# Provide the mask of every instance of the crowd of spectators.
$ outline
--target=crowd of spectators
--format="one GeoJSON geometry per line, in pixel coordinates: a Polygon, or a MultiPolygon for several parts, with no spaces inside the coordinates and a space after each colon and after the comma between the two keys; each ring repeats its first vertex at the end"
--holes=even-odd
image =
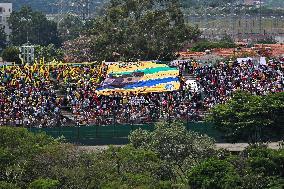
{"type": "Polygon", "coordinates": [[[213,66],[204,66],[193,71],[197,80],[201,86],[201,92],[204,96],[203,103],[204,107],[208,109],[213,107],[215,104],[222,103],[226,102],[230,97],[232,93],[238,90],[250,92],[251,94],[258,95],[266,95],[270,93],[280,92],[284,92],[284,84],[283,65],[279,63],[274,63],[263,65],[258,64],[254,64],[249,60],[246,62],[242,62],[240,63],[236,62],[228,64],[223,63],[213,66]]]}
{"type": "MultiPolygon", "coordinates": [[[[16,66],[4,67],[0,69],[0,77],[1,81],[0,90],[0,125],[10,125],[30,127],[51,127],[67,125],[71,123],[78,125],[90,125],[95,124],[100,125],[132,123],[132,124],[154,122],[162,120],[182,119],[186,121],[199,121],[203,119],[203,114],[216,104],[226,102],[235,90],[244,90],[256,95],[265,95],[269,93],[284,92],[284,85],[283,64],[275,61],[265,65],[254,64],[250,61],[240,63],[234,62],[212,65],[206,64],[202,66],[193,61],[184,61],[179,66],[182,81],[183,79],[183,74],[190,74],[196,78],[199,90],[196,90],[189,87],[182,86],[180,91],[161,93],[135,94],[131,93],[124,95],[117,93],[107,96],[97,95],[95,89],[99,82],[103,78],[106,68],[89,64],[77,66],[58,65],[54,66],[32,65],[34,66],[16,66]],[[69,123],[63,112],[69,112],[71,116],[69,123]]],[[[183,80],[181,85],[186,85],[183,80]]]]}
{"type": "Polygon", "coordinates": [[[81,93],[79,98],[77,97],[72,98],[71,103],[73,114],[77,115],[78,124],[91,124],[104,125],[118,123],[145,123],[154,122],[162,119],[164,120],[178,118],[186,120],[197,121],[201,119],[198,116],[203,109],[201,102],[200,93],[188,91],[179,91],[164,93],[159,93],[137,94],[130,93],[127,95],[122,96],[115,93],[109,96],[97,96],[95,93],[91,95],[86,94],[85,91],[81,93]]]}
{"type": "Polygon", "coordinates": [[[1,82],[0,87],[0,125],[10,125],[31,127],[32,126],[45,127],[49,127],[54,125],[58,125],[63,119],[60,113],[60,109],[61,99],[57,98],[54,88],[54,86],[48,76],[43,73],[33,72],[25,67],[21,66],[12,66],[0,70],[0,78],[1,82]]]}

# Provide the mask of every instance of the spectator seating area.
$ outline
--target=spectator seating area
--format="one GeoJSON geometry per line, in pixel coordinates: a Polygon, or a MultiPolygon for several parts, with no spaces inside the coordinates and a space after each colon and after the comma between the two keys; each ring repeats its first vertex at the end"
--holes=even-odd
{"type": "Polygon", "coordinates": [[[183,61],[178,67],[180,72],[179,77],[181,84],[180,89],[175,91],[155,93],[122,93],[114,92],[106,96],[97,93],[96,89],[106,76],[107,70],[107,65],[88,64],[76,65],[56,64],[44,65],[37,64],[31,65],[1,66],[0,71],[0,126],[6,125],[30,127],[49,127],[77,125],[101,125],[129,123],[138,124],[142,123],[155,122],[160,120],[181,119],[185,121],[201,121],[208,110],[218,103],[225,103],[235,91],[240,90],[247,91],[256,95],[266,95],[269,93],[284,92],[284,85],[283,64],[280,60],[275,60],[265,65],[254,64],[250,60],[240,63],[235,62],[221,63],[214,65],[200,65],[193,61],[183,61]],[[186,79],[188,75],[197,81],[198,90],[186,86],[186,79]]]}

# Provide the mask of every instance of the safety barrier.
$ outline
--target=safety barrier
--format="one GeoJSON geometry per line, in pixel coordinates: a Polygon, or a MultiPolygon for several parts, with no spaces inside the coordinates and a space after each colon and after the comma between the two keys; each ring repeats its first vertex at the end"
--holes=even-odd
{"type": "MultiPolygon", "coordinates": [[[[123,144],[128,144],[128,135],[133,131],[139,128],[150,131],[154,131],[154,124],[148,124],[146,125],[120,125],[98,126],[94,125],[94,126],[67,127],[47,128],[30,128],[30,131],[37,133],[39,132],[43,132],[56,138],[64,136],[65,139],[69,142],[84,145],[108,145],[112,144],[116,145],[123,144]]],[[[216,130],[211,123],[188,123],[186,126],[187,130],[197,132],[201,134],[205,134],[215,139],[216,141],[221,142],[223,141],[223,137],[221,133],[216,130]]]]}

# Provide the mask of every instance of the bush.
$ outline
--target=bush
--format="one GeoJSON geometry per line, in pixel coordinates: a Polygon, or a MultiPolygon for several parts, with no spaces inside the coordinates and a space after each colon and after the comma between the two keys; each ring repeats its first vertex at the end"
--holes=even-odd
{"type": "Polygon", "coordinates": [[[8,47],[5,49],[4,50],[2,54],[2,57],[4,61],[10,62],[14,62],[18,64],[22,62],[21,61],[19,57],[19,53],[20,53],[19,49],[17,47],[11,46],[12,47],[8,47]]]}
{"type": "Polygon", "coordinates": [[[218,130],[225,134],[225,138],[230,142],[238,142],[243,141],[255,143],[261,141],[272,141],[270,140],[278,141],[282,139],[284,130],[283,126],[284,122],[284,93],[282,92],[266,95],[268,96],[258,96],[245,92],[237,91],[233,96],[227,103],[217,105],[211,109],[211,113],[208,117],[208,121],[213,122],[218,130]]]}
{"type": "Polygon", "coordinates": [[[29,189],[54,189],[58,188],[59,184],[59,181],[50,179],[38,179],[34,181],[29,185],[29,189]]]}
{"type": "Polygon", "coordinates": [[[206,41],[201,41],[197,43],[191,48],[188,50],[196,52],[200,52],[204,51],[208,49],[211,50],[209,49],[220,48],[235,48],[236,46],[233,42],[225,41],[222,40],[217,42],[213,42],[205,40],[206,41]]]}
{"type": "Polygon", "coordinates": [[[206,161],[195,167],[189,172],[188,177],[189,184],[190,188],[195,189],[201,188],[206,189],[215,189],[238,188],[241,184],[240,178],[238,174],[235,170],[233,166],[233,165],[228,162],[223,160],[214,159],[210,159],[206,161]]]}
{"type": "Polygon", "coordinates": [[[261,39],[257,41],[257,43],[262,44],[275,44],[278,42],[274,39],[276,38],[270,37],[266,37],[268,38],[261,39]]]}
{"type": "Polygon", "coordinates": [[[11,183],[3,182],[5,181],[0,181],[0,188],[3,189],[18,189],[20,188],[15,185],[11,183]]]}

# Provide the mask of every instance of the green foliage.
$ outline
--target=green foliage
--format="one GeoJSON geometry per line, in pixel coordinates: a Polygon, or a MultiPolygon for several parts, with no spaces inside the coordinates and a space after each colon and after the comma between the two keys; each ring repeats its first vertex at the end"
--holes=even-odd
{"type": "Polygon", "coordinates": [[[0,27],[0,53],[1,51],[1,50],[5,48],[6,47],[7,39],[6,33],[4,31],[4,27],[0,27]]]}
{"type": "Polygon", "coordinates": [[[232,37],[227,34],[226,33],[220,41],[224,43],[233,44],[234,44],[234,40],[231,38],[232,37]]]}
{"type": "Polygon", "coordinates": [[[253,147],[246,149],[243,153],[246,157],[247,155],[248,163],[248,167],[255,172],[266,176],[279,176],[284,177],[284,168],[283,170],[284,164],[284,150],[281,150],[277,151],[263,147],[255,146],[257,147],[253,147]]]}
{"type": "Polygon", "coordinates": [[[30,133],[25,129],[17,129],[4,127],[0,127],[0,134],[1,132],[0,139],[0,176],[8,181],[12,182],[16,182],[22,179],[23,175],[24,175],[26,170],[29,165],[29,161],[33,158],[39,153],[43,151],[47,146],[58,144],[51,138],[44,134],[36,134],[30,133]]]}
{"type": "Polygon", "coordinates": [[[141,130],[137,130],[131,133],[129,137],[131,143],[137,148],[147,149],[151,150],[155,152],[163,159],[170,162],[175,162],[180,163],[184,161],[188,157],[197,158],[197,157],[201,159],[207,157],[212,153],[214,141],[210,138],[206,136],[202,136],[196,133],[192,132],[188,132],[182,123],[176,122],[169,125],[165,123],[158,123],[154,131],[150,132],[141,130]]]}
{"type": "Polygon", "coordinates": [[[238,164],[238,163],[234,165],[237,167],[241,167],[241,171],[239,171],[243,179],[243,188],[251,189],[264,188],[281,188],[284,186],[283,171],[283,161],[284,163],[283,157],[284,153],[283,149],[276,150],[269,149],[265,146],[254,145],[249,147],[243,152],[239,155],[242,157],[243,161],[242,165],[238,164]]]}
{"type": "Polygon", "coordinates": [[[25,129],[0,127],[0,188],[9,189],[19,188],[40,189],[59,189],[82,188],[86,189],[103,188],[155,188],[159,189],[176,188],[208,188],[213,189],[222,188],[238,188],[249,189],[268,188],[279,189],[284,187],[284,149],[276,150],[268,149],[264,146],[251,146],[239,155],[233,155],[224,151],[213,152],[212,139],[192,133],[188,133],[180,123],[174,123],[170,125],[161,123],[156,126],[155,131],[149,133],[139,130],[132,133],[130,139],[132,144],[121,147],[110,147],[106,150],[90,152],[86,152],[69,144],[65,144],[53,139],[42,133],[34,134],[29,132],[25,129]],[[139,142],[134,142],[136,137],[139,142]]]}
{"type": "Polygon", "coordinates": [[[111,0],[105,11],[105,16],[97,18],[87,24],[88,28],[86,32],[87,34],[92,40],[90,47],[93,53],[93,59],[98,60],[134,60],[141,59],[145,60],[162,59],[170,59],[174,57],[176,52],[182,48],[185,43],[195,39],[200,35],[200,31],[196,28],[191,27],[184,23],[183,15],[178,1],[160,1],[156,0],[152,1],[148,0],[111,0]]]}
{"type": "Polygon", "coordinates": [[[221,104],[216,106],[212,109],[208,120],[213,122],[219,130],[225,133],[228,140],[231,141],[238,141],[243,140],[252,142],[256,142],[262,140],[280,139],[283,135],[284,103],[284,93],[271,94],[266,96],[257,96],[253,95],[243,92],[238,92],[233,95],[232,99],[225,104],[221,104]]]}
{"type": "Polygon", "coordinates": [[[41,59],[44,58],[46,62],[50,62],[54,60],[60,61],[63,60],[64,54],[63,50],[60,49],[55,47],[55,45],[51,44],[47,45],[49,46],[37,46],[35,50],[35,56],[37,59],[41,59]]]}
{"type": "Polygon", "coordinates": [[[188,132],[182,123],[176,122],[171,123],[173,124],[162,123],[158,123],[154,131],[152,132],[144,131],[140,129],[135,131],[130,134],[129,139],[131,144],[136,148],[140,149],[150,150],[158,154],[159,158],[165,162],[170,167],[165,167],[165,173],[168,172],[167,175],[171,175],[170,172],[174,172],[182,181],[186,180],[186,176],[185,169],[186,169],[207,158],[215,153],[213,146],[214,141],[210,138],[206,136],[202,136],[192,132],[188,132]]]}
{"type": "Polygon", "coordinates": [[[234,2],[231,0],[221,0],[223,1],[217,0],[182,0],[183,7],[188,8],[192,8],[196,9],[204,7],[220,7],[224,6],[228,3],[234,2]]]}
{"type": "Polygon", "coordinates": [[[188,177],[189,187],[194,188],[237,188],[251,189],[266,188],[279,188],[283,187],[283,154],[284,150],[275,150],[269,149],[265,146],[261,146],[253,145],[254,146],[249,146],[246,150],[238,155],[233,155],[219,156],[219,153],[215,158],[211,158],[194,167],[188,171],[188,177]]]}
{"type": "MultiPolygon", "coordinates": [[[[269,5],[267,6],[262,6],[261,10],[263,15],[267,16],[265,17],[272,16],[282,16],[284,12],[284,10],[282,9],[280,9],[276,6],[272,7],[274,6],[269,5]],[[276,7],[278,8],[275,8],[276,7]]],[[[246,9],[247,14],[255,15],[259,14],[260,9],[258,8],[260,7],[251,7],[246,9]]],[[[237,14],[241,12],[241,10],[239,10],[235,12],[237,13],[237,14]]]]}
{"type": "Polygon", "coordinates": [[[240,183],[240,178],[238,174],[232,165],[228,162],[223,160],[214,159],[210,159],[206,161],[195,167],[189,172],[188,179],[190,188],[195,189],[203,188],[204,189],[221,189],[240,188],[241,182],[240,183]]]}
{"type": "Polygon", "coordinates": [[[116,182],[110,182],[106,184],[103,188],[118,189],[125,188],[123,189],[133,188],[154,189],[159,189],[157,188],[164,189],[168,189],[172,188],[170,182],[158,181],[154,179],[151,177],[143,175],[132,175],[130,174],[126,176],[128,180],[124,180],[116,182]]]}
{"type": "Polygon", "coordinates": [[[37,155],[30,163],[26,173],[25,178],[31,178],[28,180],[39,178],[52,178],[58,180],[60,183],[60,188],[66,189],[73,188],[112,188],[117,185],[117,186],[127,188],[133,188],[142,187],[149,188],[152,186],[159,188],[162,186],[170,184],[168,180],[160,180],[161,164],[160,165],[161,160],[157,156],[157,155],[150,151],[135,149],[131,146],[127,146],[120,148],[111,147],[107,150],[101,152],[91,153],[84,153],[71,146],[64,145],[45,149],[45,151],[37,155]]]}
{"type": "Polygon", "coordinates": [[[258,44],[275,44],[278,42],[274,39],[276,38],[270,37],[266,37],[268,38],[262,39],[257,41],[258,44]]]}
{"type": "Polygon", "coordinates": [[[217,42],[213,42],[205,40],[195,43],[193,47],[189,49],[190,51],[199,52],[203,52],[203,51],[212,49],[217,48],[233,48],[237,47],[233,40],[228,36],[224,36],[224,38],[217,42]]]}
{"type": "Polygon", "coordinates": [[[20,188],[16,186],[16,185],[2,181],[0,181],[0,188],[3,189],[18,189],[20,188]]]}
{"type": "Polygon", "coordinates": [[[21,61],[19,57],[19,54],[20,52],[18,48],[13,46],[10,46],[3,50],[2,55],[3,60],[9,62],[21,63],[21,61]]]}
{"type": "Polygon", "coordinates": [[[50,179],[38,179],[34,181],[29,185],[29,189],[57,189],[59,185],[59,181],[50,179]]]}
{"type": "Polygon", "coordinates": [[[96,164],[96,169],[92,170],[97,173],[97,169],[102,170],[108,169],[110,171],[100,171],[100,177],[105,177],[107,178],[96,182],[96,183],[103,188],[170,188],[171,184],[169,178],[165,179],[163,171],[164,164],[163,163],[154,152],[147,150],[140,149],[136,149],[131,146],[126,146],[122,148],[111,147],[107,150],[100,154],[95,158],[94,162],[101,161],[101,158],[105,158],[106,162],[102,162],[108,164],[96,164]],[[112,172],[112,175],[109,174],[112,172]]]}
{"type": "Polygon", "coordinates": [[[78,37],[83,29],[83,23],[81,19],[77,16],[71,15],[72,14],[67,14],[67,15],[60,19],[58,26],[58,31],[62,40],[65,41],[74,39],[78,37]]]}
{"type": "Polygon", "coordinates": [[[60,43],[57,31],[57,27],[56,23],[48,20],[47,19],[44,14],[40,12],[32,11],[32,9],[28,7],[23,7],[18,11],[13,11],[8,21],[9,25],[12,30],[11,37],[11,42],[15,45],[21,45],[27,42],[27,40],[31,43],[45,46],[51,43],[57,45],[61,44],[60,43]]]}

